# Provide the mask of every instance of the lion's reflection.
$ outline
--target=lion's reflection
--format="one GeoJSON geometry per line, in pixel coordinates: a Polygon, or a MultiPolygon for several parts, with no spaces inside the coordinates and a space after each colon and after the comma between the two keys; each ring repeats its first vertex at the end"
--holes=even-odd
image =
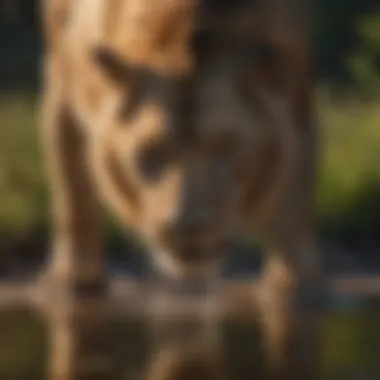
{"type": "Polygon", "coordinates": [[[147,368],[144,380],[190,380],[194,379],[201,380],[222,380],[226,379],[223,369],[223,362],[221,356],[214,350],[206,347],[200,342],[194,342],[186,344],[180,344],[167,347],[163,347],[154,354],[147,368]]]}
{"type": "Polygon", "coordinates": [[[66,299],[49,301],[45,310],[50,332],[50,343],[48,369],[48,380],[95,380],[100,379],[104,380],[113,379],[112,367],[107,344],[108,322],[108,314],[105,300],[101,297],[80,298],[70,298],[66,299]]]}
{"type": "MultiPolygon", "coordinates": [[[[244,322],[234,319],[227,321],[217,314],[207,313],[195,315],[175,314],[169,309],[160,314],[149,314],[144,323],[144,330],[148,335],[148,342],[144,349],[144,358],[132,372],[131,364],[125,363],[124,376],[115,369],[113,355],[109,348],[109,339],[125,340],[132,350],[136,350],[136,338],[140,341],[141,337],[134,338],[118,335],[110,337],[109,325],[111,316],[108,301],[99,297],[88,299],[70,299],[49,304],[47,311],[51,340],[50,349],[49,380],[94,380],[98,379],[153,380],[243,380],[254,379],[299,380],[319,378],[315,366],[316,352],[310,350],[311,334],[316,334],[315,324],[310,318],[296,317],[297,325],[293,330],[298,346],[292,357],[291,346],[287,354],[287,366],[280,371],[271,371],[266,364],[271,363],[270,358],[275,356],[266,343],[265,335],[267,331],[257,321],[257,317],[245,315],[244,322]],[[252,325],[257,327],[258,335],[253,334],[252,325]]],[[[125,325],[131,325],[130,331],[136,327],[126,315],[121,318],[125,325]]]]}

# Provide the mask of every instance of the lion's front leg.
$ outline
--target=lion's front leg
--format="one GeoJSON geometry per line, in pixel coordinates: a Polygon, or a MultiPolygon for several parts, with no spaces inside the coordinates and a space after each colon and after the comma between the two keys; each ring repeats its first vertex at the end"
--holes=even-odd
{"type": "Polygon", "coordinates": [[[51,253],[42,279],[49,280],[49,285],[56,284],[72,289],[81,286],[90,287],[102,285],[104,281],[104,259],[102,249],[102,242],[99,209],[93,187],[87,161],[86,141],[79,128],[73,115],[65,102],[62,92],[63,85],[62,80],[55,72],[49,72],[43,102],[42,136],[51,194],[52,224],[52,236],[51,253]]]}
{"type": "Polygon", "coordinates": [[[316,246],[312,240],[304,239],[300,236],[293,239],[285,240],[267,253],[267,260],[259,290],[259,299],[265,348],[268,355],[270,369],[281,378],[302,379],[318,379],[319,361],[318,345],[320,336],[319,332],[320,322],[320,301],[323,295],[323,281],[317,261],[316,246]]]}

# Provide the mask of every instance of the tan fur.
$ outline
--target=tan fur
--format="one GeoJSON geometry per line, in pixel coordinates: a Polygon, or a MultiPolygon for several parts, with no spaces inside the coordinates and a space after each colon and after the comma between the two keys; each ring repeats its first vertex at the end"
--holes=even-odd
{"type": "MultiPolygon", "coordinates": [[[[307,24],[296,0],[262,0],[258,9],[248,4],[240,11],[210,18],[206,25],[218,36],[205,53],[214,47],[216,60],[211,55],[203,68],[198,64],[190,43],[200,17],[201,0],[44,0],[43,10],[46,38],[45,71],[46,75],[43,108],[43,132],[52,190],[54,240],[50,271],[56,278],[67,281],[96,283],[102,279],[104,268],[100,236],[98,199],[108,205],[126,227],[134,229],[149,245],[158,264],[166,261],[171,269],[183,275],[194,271],[207,261],[206,254],[218,258],[220,242],[243,233],[259,233],[268,248],[268,263],[263,280],[263,308],[282,312],[289,308],[295,288],[314,289],[318,266],[315,248],[314,204],[316,149],[316,131],[312,108],[312,79],[307,24]],[[254,63],[247,71],[238,65],[237,55],[256,41],[266,41],[275,49],[275,59],[264,65],[254,63]],[[201,256],[196,265],[190,265],[189,256],[181,256],[182,245],[195,242],[201,256]],[[147,153],[148,170],[161,170],[157,180],[142,173],[140,155],[147,153]],[[190,130],[196,134],[194,145],[187,145],[177,136],[190,130]],[[182,222],[196,228],[196,235],[182,234],[182,222]],[[179,110],[187,106],[196,107],[188,115],[179,110]],[[160,159],[164,159],[163,169],[153,167],[160,159]]],[[[287,326],[281,318],[271,318],[269,329],[283,336],[287,326]]]]}

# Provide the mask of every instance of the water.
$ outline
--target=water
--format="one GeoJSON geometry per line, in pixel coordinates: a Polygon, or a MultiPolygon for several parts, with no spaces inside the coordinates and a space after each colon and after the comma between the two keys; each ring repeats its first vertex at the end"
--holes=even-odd
{"type": "MultiPolygon", "coordinates": [[[[81,347],[103,345],[108,355],[107,367],[112,368],[112,379],[139,380],[166,380],[191,379],[202,380],[200,373],[206,374],[206,379],[229,379],[244,380],[260,378],[258,374],[262,371],[263,355],[260,343],[260,332],[256,324],[248,319],[226,319],[221,322],[217,340],[207,346],[207,342],[196,345],[196,327],[187,337],[164,339],[153,332],[151,320],[136,317],[112,316],[104,326],[103,341],[98,338],[79,338],[81,347]],[[187,377],[183,374],[186,370],[194,374],[187,377]]],[[[334,303],[336,305],[323,316],[323,328],[321,334],[320,360],[321,380],[370,380],[380,379],[380,309],[375,301],[334,303]]],[[[49,343],[49,337],[56,322],[33,310],[25,308],[15,308],[0,312],[0,380],[37,380],[48,379],[47,370],[52,349],[49,343]]],[[[166,331],[174,328],[174,320],[166,324],[166,331]]],[[[96,335],[101,329],[94,324],[91,334],[96,335]]],[[[70,327],[78,329],[82,328],[74,323],[70,327]]],[[[89,320],[96,320],[94,313],[89,320]]],[[[192,328],[189,321],[188,328],[192,328]]]]}

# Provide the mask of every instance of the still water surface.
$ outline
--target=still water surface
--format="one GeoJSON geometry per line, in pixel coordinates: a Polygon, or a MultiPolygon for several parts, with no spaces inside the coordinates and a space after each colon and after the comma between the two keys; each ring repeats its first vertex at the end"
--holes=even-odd
{"type": "MultiPolygon", "coordinates": [[[[380,379],[380,310],[379,303],[370,301],[357,303],[340,300],[323,316],[323,324],[320,366],[321,370],[321,380],[370,380],[380,379]]],[[[46,370],[49,351],[48,338],[49,326],[45,319],[33,310],[19,308],[0,312],[0,380],[40,380],[47,379],[46,370]]],[[[115,379],[141,380],[160,379],[171,379],[170,376],[162,376],[162,368],[157,368],[157,356],[161,355],[154,339],[148,321],[136,318],[115,317],[108,322],[106,344],[115,379]]],[[[209,347],[208,353],[215,368],[210,372],[209,379],[218,378],[218,371],[226,375],[226,379],[246,380],[258,378],[263,361],[258,328],[253,322],[230,319],[222,322],[219,336],[218,353],[209,347]]],[[[166,350],[166,359],[173,367],[184,358],[177,348],[166,350]]]]}

